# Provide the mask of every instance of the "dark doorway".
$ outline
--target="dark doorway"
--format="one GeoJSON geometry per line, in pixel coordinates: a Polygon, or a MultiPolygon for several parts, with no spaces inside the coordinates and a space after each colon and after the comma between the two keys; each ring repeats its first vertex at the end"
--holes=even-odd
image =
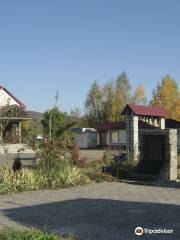
{"type": "Polygon", "coordinates": [[[137,169],[136,173],[153,175],[157,175],[159,174],[162,167],[163,163],[165,159],[165,136],[159,135],[143,135],[141,141],[140,152],[141,150],[141,158],[139,163],[137,169]]]}

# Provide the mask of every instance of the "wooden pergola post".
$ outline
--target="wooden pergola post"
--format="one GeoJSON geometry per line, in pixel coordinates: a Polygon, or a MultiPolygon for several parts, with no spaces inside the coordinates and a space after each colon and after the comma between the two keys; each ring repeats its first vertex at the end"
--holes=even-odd
{"type": "Polygon", "coordinates": [[[22,143],[22,128],[21,130],[22,126],[22,121],[20,121],[19,124],[19,129],[18,134],[19,132],[18,136],[19,134],[19,143],[22,143]]]}

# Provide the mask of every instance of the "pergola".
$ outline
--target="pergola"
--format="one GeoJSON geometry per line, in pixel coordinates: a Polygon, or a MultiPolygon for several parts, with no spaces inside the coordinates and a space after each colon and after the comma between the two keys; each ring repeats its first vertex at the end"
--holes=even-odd
{"type": "Polygon", "coordinates": [[[22,136],[21,132],[22,128],[22,122],[25,121],[31,120],[31,119],[25,109],[17,105],[6,105],[0,109],[0,142],[3,143],[3,142],[10,143],[22,143],[22,136]]]}

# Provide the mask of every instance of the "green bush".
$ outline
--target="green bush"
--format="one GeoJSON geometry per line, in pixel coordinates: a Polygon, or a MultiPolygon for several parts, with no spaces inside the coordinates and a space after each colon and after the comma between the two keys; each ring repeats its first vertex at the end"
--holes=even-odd
{"type": "Polygon", "coordinates": [[[50,234],[44,231],[32,230],[21,230],[7,229],[1,232],[0,233],[0,239],[3,240],[75,240],[75,239],[72,234],[66,235],[67,236],[62,236],[55,234],[50,234]]]}
{"type": "Polygon", "coordinates": [[[86,176],[88,175],[83,174],[81,169],[75,166],[74,166],[70,149],[62,142],[58,142],[56,143],[49,143],[42,146],[38,154],[39,160],[40,158],[38,165],[33,169],[23,169],[19,171],[15,171],[8,169],[0,169],[0,193],[6,193],[27,191],[43,189],[55,189],[63,187],[67,187],[85,184],[90,183],[90,179],[86,176]]]}
{"type": "Polygon", "coordinates": [[[34,190],[38,189],[38,187],[37,183],[38,179],[34,172],[30,170],[26,170],[14,172],[13,170],[7,169],[0,169],[0,193],[18,192],[25,191],[34,190]]]}
{"type": "Polygon", "coordinates": [[[129,173],[134,169],[138,162],[139,161],[131,160],[132,159],[121,162],[116,161],[112,161],[110,165],[103,168],[103,172],[108,173],[117,178],[117,179],[121,179],[126,177],[128,173],[129,173]]]}
{"type": "Polygon", "coordinates": [[[100,161],[95,161],[89,162],[83,170],[84,175],[85,175],[91,180],[97,182],[97,183],[107,181],[105,182],[110,182],[114,180],[115,180],[113,176],[111,176],[111,174],[104,172],[103,173],[103,169],[106,165],[107,167],[107,162],[99,160],[100,161]]]}
{"type": "Polygon", "coordinates": [[[86,175],[90,178],[89,179],[98,183],[103,182],[111,182],[115,180],[115,178],[111,175],[107,173],[103,173],[102,171],[94,171],[90,172],[86,175]]]}
{"type": "Polygon", "coordinates": [[[64,168],[60,169],[52,169],[48,171],[40,170],[41,169],[29,170],[23,170],[15,172],[13,170],[5,169],[1,169],[0,172],[0,193],[13,193],[17,192],[37,190],[44,189],[56,189],[62,187],[67,187],[79,185],[84,184],[86,184],[90,182],[89,178],[83,175],[78,168],[70,166],[64,166],[64,168]]]}
{"type": "Polygon", "coordinates": [[[39,160],[39,164],[38,165],[40,169],[45,169],[43,170],[48,171],[54,169],[59,169],[63,168],[68,164],[72,164],[72,152],[70,148],[65,142],[61,141],[57,141],[55,142],[51,142],[43,143],[37,154],[39,160]]]}

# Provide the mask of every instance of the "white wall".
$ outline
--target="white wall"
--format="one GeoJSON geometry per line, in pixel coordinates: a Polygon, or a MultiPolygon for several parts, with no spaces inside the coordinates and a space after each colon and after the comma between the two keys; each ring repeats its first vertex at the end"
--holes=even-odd
{"type": "Polygon", "coordinates": [[[126,143],[126,130],[120,130],[119,133],[120,131],[119,135],[120,133],[120,143],[126,143]]]}
{"type": "Polygon", "coordinates": [[[116,143],[126,143],[126,130],[109,130],[106,135],[106,144],[108,145],[110,142],[110,132],[113,131],[118,131],[119,133],[119,141],[116,143]]]}
{"type": "Polygon", "coordinates": [[[77,140],[75,140],[77,144],[78,144],[80,148],[91,148],[96,147],[97,141],[96,136],[96,132],[92,133],[84,132],[86,133],[83,133],[77,134],[76,139],[77,140]]]}
{"type": "Polygon", "coordinates": [[[160,127],[161,129],[165,129],[165,120],[166,119],[162,118],[160,120],[160,127]]]}
{"type": "Polygon", "coordinates": [[[88,146],[87,141],[88,143],[87,134],[85,133],[80,133],[79,135],[78,133],[75,139],[76,143],[78,144],[80,148],[87,148],[87,144],[88,146]]]}
{"type": "Polygon", "coordinates": [[[8,104],[10,105],[14,105],[15,104],[19,106],[21,105],[16,101],[2,89],[0,89],[0,107],[2,107],[8,104]]]}
{"type": "Polygon", "coordinates": [[[95,132],[91,132],[93,133],[85,133],[87,134],[88,142],[88,146],[89,148],[93,148],[96,147],[97,141],[96,143],[97,137],[96,138],[97,133],[95,132]]]}
{"type": "Polygon", "coordinates": [[[138,125],[139,117],[137,116],[133,116],[133,124],[134,136],[130,136],[133,137],[134,151],[133,149],[134,153],[134,159],[137,159],[139,146],[139,129],[138,125]]]}

